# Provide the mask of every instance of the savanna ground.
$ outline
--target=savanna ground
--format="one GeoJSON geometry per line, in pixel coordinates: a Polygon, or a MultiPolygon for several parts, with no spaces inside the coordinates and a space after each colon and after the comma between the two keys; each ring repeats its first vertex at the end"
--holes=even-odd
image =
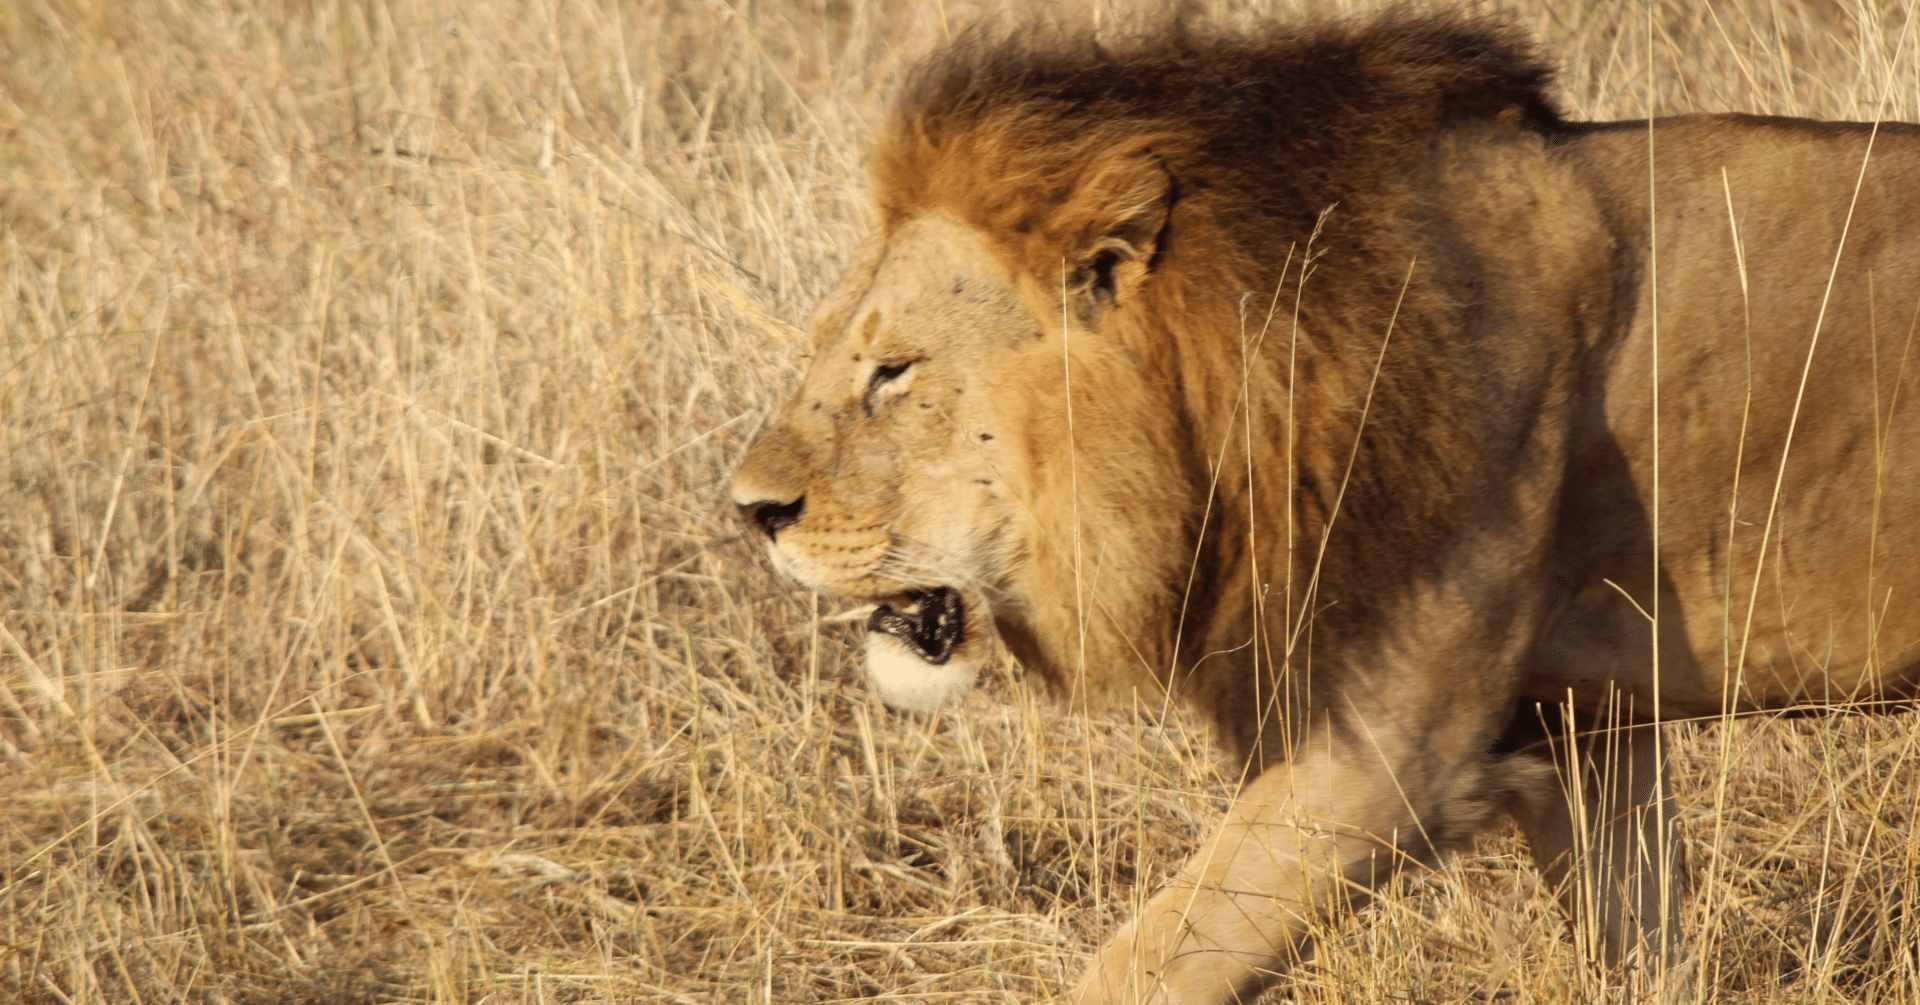
{"type": "MultiPolygon", "coordinates": [[[[328,0],[284,4],[20,0],[0,6],[0,956],[0,1000],[40,1003],[1045,1001],[1219,814],[1233,782],[1185,718],[1076,716],[1047,704],[1003,666],[959,714],[892,715],[859,686],[839,608],[775,583],[724,502],[724,476],[805,362],[792,331],[870,221],[862,172],[868,133],[907,60],[979,14],[969,3],[328,0]]],[[[1686,917],[1691,975],[1704,1001],[1919,1001],[1920,783],[1911,716],[1851,716],[1674,730],[1683,831],[1697,869],[1686,917]]],[[[1562,66],[1561,100],[1586,118],[1729,109],[1847,118],[1920,118],[1920,45],[1902,7],[1801,2],[1605,4],[1556,0],[1516,13],[1562,66]]],[[[1603,996],[1512,835],[1493,833],[1468,855],[1334,927],[1290,994],[1298,1002],[1590,1001],[1603,996]]],[[[1346,5],[1276,5],[1283,17],[1346,5]]]]}

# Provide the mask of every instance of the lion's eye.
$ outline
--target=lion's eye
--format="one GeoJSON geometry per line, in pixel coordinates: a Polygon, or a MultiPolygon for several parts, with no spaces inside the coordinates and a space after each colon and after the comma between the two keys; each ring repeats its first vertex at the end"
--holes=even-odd
{"type": "Polygon", "coordinates": [[[909,368],[910,362],[891,365],[883,365],[876,368],[870,379],[868,394],[872,393],[887,383],[897,378],[909,368]]]}
{"type": "MultiPolygon", "coordinates": [[[[877,366],[871,375],[862,403],[865,412],[871,417],[874,413],[875,405],[881,389],[903,377],[912,365],[912,361],[894,364],[884,364],[877,366]]],[[[903,382],[888,394],[894,397],[905,391],[908,382],[903,382]]]]}

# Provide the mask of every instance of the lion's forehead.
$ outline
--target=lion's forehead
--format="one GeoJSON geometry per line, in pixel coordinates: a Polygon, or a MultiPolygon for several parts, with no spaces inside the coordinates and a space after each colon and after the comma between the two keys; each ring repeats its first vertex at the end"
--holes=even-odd
{"type": "Polygon", "coordinates": [[[893,225],[884,236],[885,245],[871,274],[849,274],[834,295],[848,302],[832,321],[832,330],[823,332],[823,347],[840,350],[836,358],[821,358],[820,363],[868,361],[876,351],[926,351],[976,332],[982,325],[997,328],[1024,316],[1017,286],[1000,243],[976,228],[941,214],[928,212],[893,225]]]}

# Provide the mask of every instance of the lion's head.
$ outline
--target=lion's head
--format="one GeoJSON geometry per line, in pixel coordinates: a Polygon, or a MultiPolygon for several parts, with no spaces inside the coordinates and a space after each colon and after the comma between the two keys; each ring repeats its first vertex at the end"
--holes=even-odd
{"type": "MultiPolygon", "coordinates": [[[[1129,150],[1104,177],[1085,184],[1076,201],[1106,217],[1072,221],[1078,233],[1063,233],[1062,213],[1036,222],[1040,247],[1070,249],[1066,267],[1034,268],[955,205],[887,205],[887,224],[859,251],[845,280],[814,314],[815,360],[800,392],[762,436],[734,479],[734,497],[764,536],[775,566],[801,584],[876,603],[867,650],[869,675],[885,701],[907,708],[935,708],[963,696],[1001,629],[1031,639],[1049,630],[1032,625],[1036,607],[1073,605],[1071,515],[1074,480],[1083,479],[1082,505],[1104,506],[1104,483],[1120,475],[1139,483],[1137,502],[1152,506],[1170,490],[1160,469],[1176,459],[1149,442],[1131,458],[1088,457],[1088,471],[1075,471],[1073,442],[1099,440],[1128,414],[1145,415],[1167,408],[1136,361],[1087,345],[1065,353],[1062,346],[1092,337],[1137,303],[1166,213],[1168,177],[1151,159],[1129,150]],[[1070,405],[1067,389],[1076,378],[1088,390],[1070,405]]],[[[1136,554],[1114,556],[1131,576],[1136,554]]],[[[1048,666],[1056,662],[1036,651],[1022,653],[1048,666]]]]}
{"type": "MultiPolygon", "coordinates": [[[[1213,687],[1206,660],[1243,667],[1250,645],[1266,657],[1286,647],[1279,614],[1304,609],[1313,571],[1288,556],[1320,531],[1343,486],[1367,389],[1422,378],[1392,365],[1375,375],[1375,349],[1395,309],[1417,333],[1434,301],[1424,281],[1405,282],[1410,253],[1385,219],[1402,208],[1380,198],[1378,177],[1281,167],[1245,141],[1248,135],[1288,137],[1306,161],[1332,129],[1384,178],[1446,121],[1503,114],[1516,131],[1552,116],[1536,92],[1543,72],[1504,48],[1462,60],[1459,36],[1484,41],[1484,29],[1439,20],[1422,32],[1356,25],[1353,38],[1154,38],[1115,87],[1113,46],[1088,39],[979,37],[952,47],[912,76],[874,155],[880,225],[812,318],[813,364],[798,394],[770,424],[737,471],[732,493],[781,570],[802,585],[876,603],[867,649],[869,677],[889,704],[932,709],[962,696],[997,639],[1059,691],[1098,703],[1133,691],[1208,696],[1231,741],[1246,731],[1245,677],[1213,687]],[[1406,96],[1449,87],[1466,98],[1408,116],[1406,96]],[[1339,269],[1343,284],[1319,289],[1302,280],[1314,270],[1339,269]],[[1369,215],[1339,213],[1344,197],[1368,189],[1369,215]],[[1314,100],[1272,98],[1312,74],[1314,100]],[[1316,386],[1312,402],[1292,399],[1295,376],[1316,386]]],[[[1410,535],[1435,501],[1374,492],[1363,476],[1346,503],[1402,515],[1410,535]]],[[[1451,417],[1437,413],[1409,423],[1429,445],[1446,443],[1451,417]]],[[[1423,462],[1410,437],[1377,436],[1369,447],[1423,462]]],[[[1368,598],[1352,596],[1342,611],[1363,618],[1368,598]]]]}

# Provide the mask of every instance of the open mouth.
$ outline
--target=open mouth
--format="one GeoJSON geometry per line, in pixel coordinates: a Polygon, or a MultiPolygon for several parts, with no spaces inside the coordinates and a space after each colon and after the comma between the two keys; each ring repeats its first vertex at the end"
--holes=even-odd
{"type": "Polygon", "coordinates": [[[867,621],[869,630],[896,638],[927,663],[938,666],[946,664],[965,637],[964,603],[958,591],[950,587],[939,587],[929,590],[908,592],[879,602],[867,621]]]}

